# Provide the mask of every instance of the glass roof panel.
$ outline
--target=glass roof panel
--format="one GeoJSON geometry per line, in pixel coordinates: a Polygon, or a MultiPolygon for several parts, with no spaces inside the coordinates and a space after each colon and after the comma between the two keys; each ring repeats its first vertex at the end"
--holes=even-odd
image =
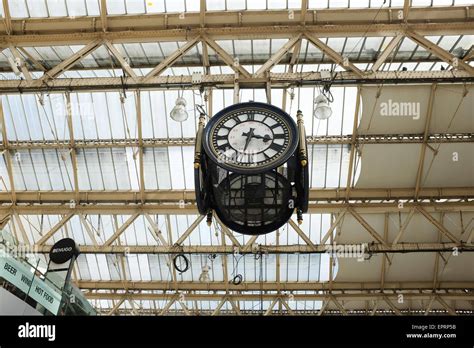
{"type": "Polygon", "coordinates": [[[66,17],[68,14],[68,9],[65,1],[63,0],[46,0],[47,7],[49,14],[50,17],[66,17]]]}
{"type": "Polygon", "coordinates": [[[170,13],[176,12],[174,13],[180,13],[185,12],[185,1],[183,0],[165,0],[165,3],[166,11],[170,13]]]}
{"type": "Polygon", "coordinates": [[[14,18],[28,18],[29,14],[27,4],[25,0],[8,0],[8,4],[10,12],[11,17],[14,18]]]}
{"type": "Polygon", "coordinates": [[[239,0],[225,1],[211,0],[207,0],[207,9],[212,10],[222,10],[225,5],[225,2],[227,2],[227,10],[242,10],[246,8],[246,0],[239,0]]]}
{"type": "Polygon", "coordinates": [[[268,0],[268,8],[269,10],[286,9],[287,7],[287,0],[268,0]]]}
{"type": "Polygon", "coordinates": [[[107,10],[107,14],[113,15],[117,15],[126,14],[125,0],[117,0],[115,1],[107,1],[106,4],[107,10]]]}
{"type": "Polygon", "coordinates": [[[31,17],[36,18],[34,17],[39,17],[39,18],[43,17],[48,17],[48,13],[46,5],[45,0],[26,0],[27,2],[28,11],[31,17]]]}
{"type": "Polygon", "coordinates": [[[332,8],[348,8],[349,6],[349,0],[329,0],[329,7],[332,8]]]}
{"type": "Polygon", "coordinates": [[[129,14],[141,14],[145,13],[145,1],[141,0],[126,0],[125,3],[126,9],[126,13],[129,14]]]}
{"type": "Polygon", "coordinates": [[[152,0],[150,1],[146,1],[146,13],[152,14],[155,13],[161,13],[165,12],[165,1],[152,0]]]}
{"type": "Polygon", "coordinates": [[[250,10],[260,10],[267,9],[267,1],[265,0],[250,0],[252,1],[247,0],[247,9],[250,10]]]}

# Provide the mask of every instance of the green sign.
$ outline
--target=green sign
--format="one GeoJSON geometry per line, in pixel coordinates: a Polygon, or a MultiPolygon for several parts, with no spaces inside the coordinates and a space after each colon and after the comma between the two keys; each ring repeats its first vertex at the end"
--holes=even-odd
{"type": "Polygon", "coordinates": [[[26,265],[25,265],[11,257],[0,257],[0,277],[8,281],[21,290],[52,313],[56,315],[58,312],[61,302],[62,295],[59,291],[54,289],[38,277],[34,275],[33,271],[26,265]]]}

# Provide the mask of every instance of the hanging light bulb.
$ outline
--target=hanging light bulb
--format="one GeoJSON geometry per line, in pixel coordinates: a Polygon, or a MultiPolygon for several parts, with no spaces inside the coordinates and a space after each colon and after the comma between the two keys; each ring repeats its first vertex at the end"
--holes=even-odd
{"type": "Polygon", "coordinates": [[[329,118],[332,114],[332,110],[329,103],[328,99],[322,93],[315,98],[314,102],[315,106],[314,111],[314,115],[317,119],[324,120],[329,118]]]}
{"type": "Polygon", "coordinates": [[[172,119],[178,122],[182,122],[187,120],[188,116],[188,114],[186,110],[186,101],[183,97],[178,97],[175,103],[176,104],[172,110],[170,114],[170,115],[172,119]]]}

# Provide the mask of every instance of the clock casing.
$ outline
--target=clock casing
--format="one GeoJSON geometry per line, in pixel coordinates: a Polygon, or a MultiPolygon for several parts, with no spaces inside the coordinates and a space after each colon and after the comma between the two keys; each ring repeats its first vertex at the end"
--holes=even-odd
{"type": "Polygon", "coordinates": [[[258,102],[247,102],[233,105],[222,110],[212,117],[204,129],[203,142],[203,147],[209,159],[224,169],[240,174],[255,174],[264,172],[282,165],[294,154],[298,144],[297,128],[293,119],[284,111],[272,105],[258,102]]]}

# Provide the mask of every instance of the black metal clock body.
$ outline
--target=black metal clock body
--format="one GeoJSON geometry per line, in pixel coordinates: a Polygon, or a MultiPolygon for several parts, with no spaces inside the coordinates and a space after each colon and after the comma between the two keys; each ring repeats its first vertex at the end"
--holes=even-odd
{"type": "Polygon", "coordinates": [[[298,151],[299,137],[299,129],[292,118],[282,110],[272,105],[255,102],[247,102],[233,105],[224,109],[213,116],[207,124],[202,133],[202,146],[204,150],[200,158],[200,164],[195,171],[196,197],[199,212],[204,215],[213,209],[224,224],[233,230],[244,234],[257,235],[271,232],[281,227],[288,221],[295,210],[303,212],[307,209],[308,194],[307,167],[302,167],[298,151]]]}
{"type": "Polygon", "coordinates": [[[282,110],[272,105],[255,102],[247,102],[233,105],[224,109],[211,118],[204,131],[203,143],[204,149],[210,160],[216,163],[221,167],[235,173],[244,174],[257,174],[284,164],[296,150],[298,144],[297,127],[292,118],[282,110]]]}

